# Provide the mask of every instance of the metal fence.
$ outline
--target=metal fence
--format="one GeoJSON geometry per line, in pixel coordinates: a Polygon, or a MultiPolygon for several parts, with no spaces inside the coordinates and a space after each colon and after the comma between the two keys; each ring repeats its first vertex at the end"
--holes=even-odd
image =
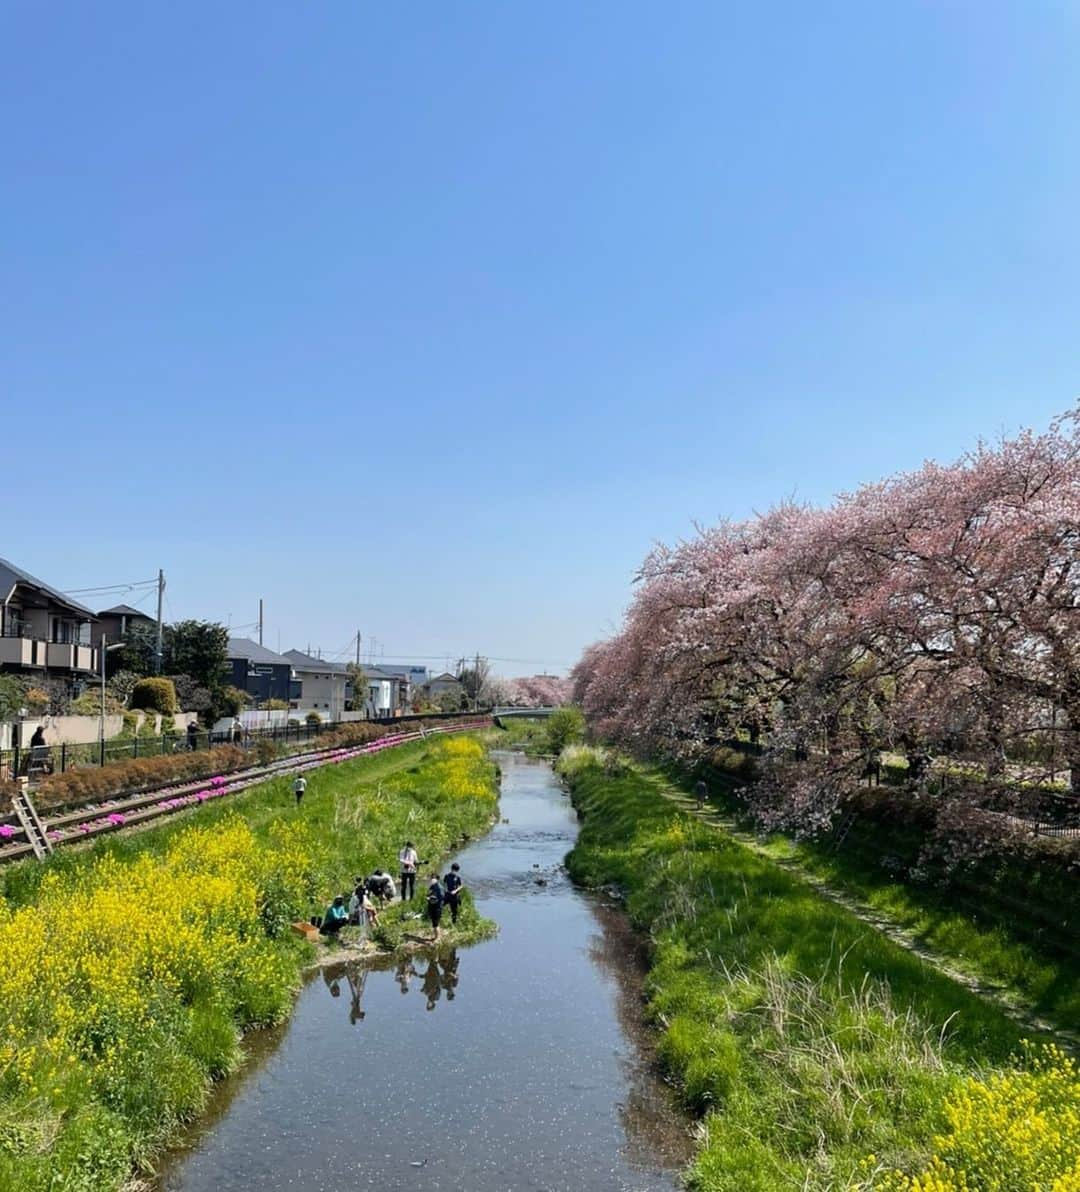
{"type": "Polygon", "coordinates": [[[238,736],[232,731],[213,732],[202,729],[191,735],[185,731],[149,736],[124,736],[82,744],[65,743],[37,746],[28,745],[0,751],[0,779],[28,778],[31,783],[51,773],[62,773],[77,767],[100,766],[135,758],[156,757],[193,750],[203,750],[227,744],[250,748],[262,739],[281,745],[299,744],[314,740],[327,733],[358,723],[367,723],[382,726],[419,726],[426,720],[451,721],[477,715],[473,713],[433,713],[379,718],[365,721],[298,723],[248,730],[238,736]]]}

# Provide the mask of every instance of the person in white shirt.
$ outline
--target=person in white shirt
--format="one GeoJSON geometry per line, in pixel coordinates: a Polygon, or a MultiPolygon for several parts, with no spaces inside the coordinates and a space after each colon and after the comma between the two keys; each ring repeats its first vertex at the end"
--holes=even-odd
{"type": "Polygon", "coordinates": [[[401,901],[411,900],[414,895],[416,874],[419,861],[418,855],[411,841],[407,841],[399,854],[401,885],[401,901]]]}
{"type": "Polygon", "coordinates": [[[296,800],[296,805],[299,806],[306,791],[307,787],[307,781],[301,773],[295,779],[293,785],[293,790],[296,800]]]}

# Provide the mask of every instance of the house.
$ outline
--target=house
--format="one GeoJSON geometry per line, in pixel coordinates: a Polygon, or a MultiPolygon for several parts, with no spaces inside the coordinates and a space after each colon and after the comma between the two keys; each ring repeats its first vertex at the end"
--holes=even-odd
{"type": "Polygon", "coordinates": [[[299,698],[301,693],[300,683],[294,680],[292,660],[278,654],[247,638],[230,638],[228,642],[227,659],[229,670],[229,682],[252,697],[258,704],[271,699],[280,700],[286,703],[299,698]]]}
{"type": "Polygon", "coordinates": [[[447,671],[428,680],[424,690],[430,699],[434,699],[447,692],[457,695],[464,695],[464,688],[459,679],[447,671]]]}
{"type": "Polygon", "coordinates": [[[103,637],[110,643],[120,642],[131,628],[138,626],[152,629],[156,628],[156,620],[145,613],[125,604],[121,604],[97,613],[96,623],[91,626],[91,640],[95,646],[99,646],[103,637]]]}
{"type": "Polygon", "coordinates": [[[407,701],[411,702],[414,694],[421,692],[428,680],[428,671],[426,666],[391,664],[379,660],[378,667],[380,671],[398,675],[408,683],[408,689],[406,695],[407,701]]]}
{"type": "Polygon", "coordinates": [[[345,709],[346,701],[351,698],[351,679],[346,664],[339,662],[331,662],[314,657],[297,650],[288,650],[282,656],[291,662],[295,679],[299,681],[301,690],[299,696],[291,702],[301,714],[316,710],[323,720],[339,721],[345,709]]]}
{"type": "Polygon", "coordinates": [[[376,718],[399,715],[409,710],[409,687],[408,680],[398,673],[371,666],[364,666],[364,671],[368,688],[368,698],[365,708],[369,715],[376,718]]]}
{"type": "Polygon", "coordinates": [[[93,612],[47,584],[5,560],[0,561],[0,670],[35,678],[64,680],[74,689],[97,673],[100,654],[91,642],[91,627],[96,619],[93,612]]]}

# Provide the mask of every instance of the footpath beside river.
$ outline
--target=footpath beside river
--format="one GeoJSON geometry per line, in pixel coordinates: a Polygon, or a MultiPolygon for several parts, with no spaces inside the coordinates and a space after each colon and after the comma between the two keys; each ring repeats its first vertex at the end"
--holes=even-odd
{"type": "Polygon", "coordinates": [[[308,982],[287,1025],[248,1067],[218,1089],[216,1103],[181,1149],[163,1162],[158,1187],[169,1192],[355,1188],[468,1189],[472,1192],[647,1192],[674,1189],[692,1150],[686,1121],[653,1071],[649,1036],[641,1022],[641,972],[624,915],[571,885],[560,863],[578,835],[576,817],[548,764],[502,753],[501,823],[457,857],[481,913],[499,923],[499,937],[476,946],[365,968],[355,964],[329,969],[308,982]]]}

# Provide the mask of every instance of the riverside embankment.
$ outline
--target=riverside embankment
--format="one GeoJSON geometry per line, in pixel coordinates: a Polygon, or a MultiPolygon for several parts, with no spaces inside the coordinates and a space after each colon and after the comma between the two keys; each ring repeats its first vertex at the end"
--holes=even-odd
{"type": "Polygon", "coordinates": [[[431,860],[445,856],[453,844],[487,831],[497,811],[495,769],[475,739],[457,738],[413,745],[311,772],[303,806],[297,807],[285,776],[171,822],[54,855],[43,863],[17,863],[3,870],[0,906],[0,1189],[115,1189],[204,1108],[212,1080],[236,1069],[243,1059],[242,1032],[287,1018],[312,950],[289,932],[289,921],[307,916],[377,863],[391,864],[405,835],[431,860]]]}
{"type": "Polygon", "coordinates": [[[1022,1049],[1021,1030],[999,1011],[773,861],[671,802],[668,776],[603,751],[579,747],[566,752],[559,763],[583,818],[582,832],[568,862],[573,876],[587,885],[622,887],[630,915],[651,941],[650,1015],[661,1029],[660,1056],[705,1124],[689,1177],[692,1187],[710,1192],[781,1188],[997,1189],[1068,1188],[1080,1150],[1073,1128],[1080,1100],[1076,1070],[1062,1053],[1039,1052],[1026,1064],[1014,1061],[1022,1049]],[[928,1169],[938,1182],[917,1182],[928,1169]]]}
{"type": "Polygon", "coordinates": [[[607,1192],[675,1189],[691,1148],[685,1119],[652,1068],[651,1033],[642,1026],[641,960],[622,911],[572,885],[560,863],[577,836],[576,816],[548,764],[511,754],[497,754],[503,772],[499,822],[492,832],[457,855],[478,910],[499,922],[498,937],[467,949],[446,948],[390,962],[327,969],[306,985],[288,1025],[257,1064],[222,1087],[212,1114],[163,1168],[159,1186],[172,1192],[351,1188],[470,1189],[474,1192],[607,1192]]]}

